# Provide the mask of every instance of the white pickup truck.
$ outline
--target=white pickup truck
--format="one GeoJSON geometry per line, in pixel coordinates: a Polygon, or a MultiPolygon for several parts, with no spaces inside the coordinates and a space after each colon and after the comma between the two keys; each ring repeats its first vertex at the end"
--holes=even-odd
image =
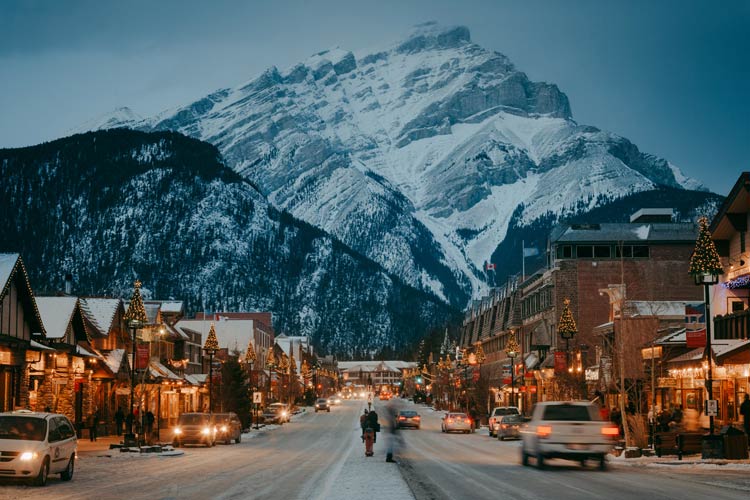
{"type": "Polygon", "coordinates": [[[560,458],[579,461],[583,467],[587,459],[596,459],[601,470],[606,469],[606,456],[620,435],[618,427],[601,419],[598,406],[587,401],[571,401],[569,402],[544,402],[536,404],[529,424],[521,433],[522,440],[521,459],[523,465],[528,465],[529,456],[535,457],[538,468],[542,469],[546,458],[560,458]]]}

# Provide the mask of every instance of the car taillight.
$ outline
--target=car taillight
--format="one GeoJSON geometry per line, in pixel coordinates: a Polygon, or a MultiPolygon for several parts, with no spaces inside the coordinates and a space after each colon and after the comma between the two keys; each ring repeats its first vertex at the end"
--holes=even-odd
{"type": "Polygon", "coordinates": [[[615,437],[619,436],[619,428],[615,426],[606,426],[601,429],[602,434],[606,436],[614,438],[615,437]]]}
{"type": "Polygon", "coordinates": [[[537,429],[537,436],[541,438],[545,438],[549,437],[552,431],[552,430],[551,426],[538,426],[537,429]]]}
{"type": "Polygon", "coordinates": [[[500,426],[504,429],[507,429],[509,426],[507,424],[503,424],[500,426]]]}
{"type": "Polygon", "coordinates": [[[400,415],[399,420],[406,420],[406,417],[402,416],[401,417],[400,415]]]}
{"type": "Polygon", "coordinates": [[[421,420],[421,417],[420,416],[419,416],[412,417],[416,420],[421,420]]]}

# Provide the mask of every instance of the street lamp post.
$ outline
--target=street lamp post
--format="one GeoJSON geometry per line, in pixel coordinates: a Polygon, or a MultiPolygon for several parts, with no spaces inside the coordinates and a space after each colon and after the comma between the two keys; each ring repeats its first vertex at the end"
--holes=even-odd
{"type": "Polygon", "coordinates": [[[213,410],[213,378],[212,374],[213,370],[213,356],[219,348],[218,341],[216,335],[214,323],[211,323],[208,336],[204,345],[203,350],[209,354],[209,371],[208,375],[209,383],[209,389],[208,393],[209,401],[209,414],[212,414],[213,410]]]}
{"type": "Polygon", "coordinates": [[[245,362],[249,365],[250,373],[249,372],[250,378],[250,389],[252,394],[251,399],[252,410],[251,415],[250,428],[252,428],[255,417],[255,413],[257,409],[256,404],[254,401],[254,392],[255,394],[254,379],[253,366],[257,358],[253,344],[253,340],[251,339],[248,344],[245,355],[245,362]]]}
{"type": "Polygon", "coordinates": [[[718,276],[724,272],[708,226],[708,219],[702,216],[699,220],[699,232],[695,248],[690,261],[689,273],[694,277],[695,284],[704,287],[706,338],[705,356],[707,357],[708,365],[706,384],[708,398],[705,409],[709,417],[709,435],[704,438],[702,453],[702,458],[723,458],[721,436],[714,436],[714,420],[717,404],[713,397],[712,365],[713,361],[711,330],[710,297],[710,286],[718,283],[718,276]]]}
{"type": "Polygon", "coordinates": [[[134,290],[127,310],[124,316],[124,318],[132,332],[132,353],[130,391],[130,410],[127,433],[124,438],[126,446],[135,444],[135,436],[133,432],[134,414],[134,397],[136,365],[136,332],[138,328],[146,324],[147,318],[143,301],[140,292],[141,282],[137,279],[134,283],[134,290]]]}
{"type": "Polygon", "coordinates": [[[515,339],[515,335],[512,331],[506,346],[505,351],[507,355],[511,361],[511,406],[516,406],[515,389],[514,383],[515,377],[515,364],[514,359],[518,356],[520,349],[515,339]]]}

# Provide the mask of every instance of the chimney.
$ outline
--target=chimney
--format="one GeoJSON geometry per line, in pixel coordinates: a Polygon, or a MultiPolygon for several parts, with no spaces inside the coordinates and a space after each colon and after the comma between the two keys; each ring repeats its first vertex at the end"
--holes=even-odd
{"type": "Polygon", "coordinates": [[[65,275],[65,294],[70,296],[71,294],[72,296],[72,278],[73,280],[72,274],[69,273],[65,275]]]}

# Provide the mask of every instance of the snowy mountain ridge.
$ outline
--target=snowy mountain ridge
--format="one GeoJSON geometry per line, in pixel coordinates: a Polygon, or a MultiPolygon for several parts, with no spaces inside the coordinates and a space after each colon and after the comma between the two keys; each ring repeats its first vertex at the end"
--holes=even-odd
{"type": "Polygon", "coordinates": [[[217,145],[229,166],[259,187],[274,205],[330,233],[414,286],[428,290],[459,307],[486,290],[488,277],[481,268],[507,236],[511,217],[521,209],[520,222],[527,225],[550,214],[560,217],[596,207],[604,199],[612,199],[662,186],[689,189],[706,189],[665,160],[641,152],[628,139],[574,122],[567,96],[553,84],[531,81],[503,55],[473,44],[468,28],[427,23],[385,50],[356,54],[338,48],[321,52],[282,72],[274,67],[237,88],[222,89],[184,107],[144,119],[111,117],[99,120],[101,128],[127,126],[147,130],[175,130],[217,145]]]}

